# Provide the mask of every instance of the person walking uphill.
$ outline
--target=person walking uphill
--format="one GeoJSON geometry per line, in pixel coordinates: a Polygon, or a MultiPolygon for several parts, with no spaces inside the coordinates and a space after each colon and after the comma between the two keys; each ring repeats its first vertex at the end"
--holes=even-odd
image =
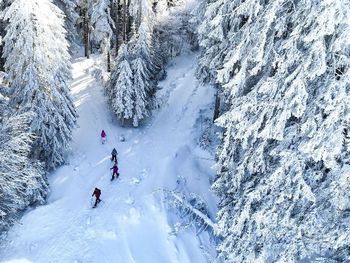
{"type": "Polygon", "coordinates": [[[100,196],[101,194],[101,190],[97,188],[96,187],[93,193],[93,194],[91,195],[96,197],[96,199],[95,203],[93,207],[94,209],[97,205],[97,204],[101,202],[100,196]]]}
{"type": "Polygon", "coordinates": [[[102,144],[104,144],[106,140],[106,134],[104,130],[102,130],[101,134],[101,138],[102,144]]]}
{"type": "Polygon", "coordinates": [[[117,163],[115,163],[113,167],[109,169],[113,170],[111,181],[115,179],[115,175],[117,179],[119,176],[117,163]]]}
{"type": "Polygon", "coordinates": [[[111,153],[112,157],[111,156],[111,161],[115,161],[113,162],[117,163],[117,151],[114,147],[111,153]]]}

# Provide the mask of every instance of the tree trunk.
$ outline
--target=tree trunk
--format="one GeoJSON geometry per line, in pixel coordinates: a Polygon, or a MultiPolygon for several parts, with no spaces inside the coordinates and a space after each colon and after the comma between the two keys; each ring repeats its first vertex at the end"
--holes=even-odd
{"type": "Polygon", "coordinates": [[[123,42],[126,43],[127,41],[127,0],[123,0],[123,20],[122,24],[123,30],[123,42]]]}
{"type": "Polygon", "coordinates": [[[114,29],[115,41],[114,45],[111,46],[115,48],[115,55],[117,56],[120,43],[119,42],[119,34],[120,14],[119,5],[120,7],[119,0],[111,0],[112,20],[113,18],[114,24],[114,29]]]}
{"type": "Polygon", "coordinates": [[[87,7],[87,3],[85,0],[85,5],[83,9],[83,27],[84,41],[85,57],[89,58],[90,56],[90,48],[89,25],[89,21],[87,7]]]}
{"type": "Polygon", "coordinates": [[[128,0],[127,4],[126,15],[127,16],[126,19],[126,41],[128,41],[129,40],[131,36],[130,36],[132,21],[132,17],[131,17],[129,12],[130,8],[130,4],[131,2],[132,1],[128,0]]]}
{"type": "Polygon", "coordinates": [[[107,54],[107,72],[111,72],[111,62],[110,53],[110,49],[108,49],[107,54]]]}
{"type": "MultiPolygon", "coordinates": [[[[2,57],[1,54],[3,54],[3,50],[4,44],[5,43],[0,44],[0,72],[1,71],[5,71],[4,64],[5,66],[5,58],[2,57]]],[[[0,23],[0,39],[1,39],[5,36],[6,32],[6,25],[7,23],[5,21],[1,20],[0,23]]],[[[4,3],[2,7],[3,9],[10,5],[9,4],[5,5],[4,3]]]]}
{"type": "MultiPolygon", "coordinates": [[[[1,55],[0,58],[0,71],[5,71],[4,67],[5,61],[5,60],[1,55]]],[[[3,54],[3,45],[0,45],[0,54],[3,54]]]]}
{"type": "Polygon", "coordinates": [[[220,111],[220,101],[219,90],[218,88],[215,96],[215,105],[213,118],[213,122],[215,122],[215,120],[219,117],[220,111]]]}

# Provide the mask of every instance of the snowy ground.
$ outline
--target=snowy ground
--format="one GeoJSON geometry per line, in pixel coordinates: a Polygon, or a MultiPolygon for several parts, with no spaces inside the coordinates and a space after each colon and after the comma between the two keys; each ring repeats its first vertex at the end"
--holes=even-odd
{"type": "Polygon", "coordinates": [[[202,249],[206,247],[213,256],[213,251],[205,231],[197,236],[194,228],[174,232],[174,225],[182,219],[168,211],[161,189],[178,190],[198,193],[210,206],[211,217],[215,214],[215,199],[209,192],[209,180],[214,172],[211,168],[214,158],[197,146],[202,127],[198,120],[201,110],[212,107],[213,91],[210,87],[199,86],[194,76],[196,59],[194,54],[185,54],[173,60],[169,65],[167,79],[159,85],[163,87],[161,95],[165,102],[146,126],[138,129],[120,127],[108,109],[102,88],[92,77],[97,59],[77,59],[73,65],[73,81],[72,90],[79,116],[78,127],[75,132],[71,155],[68,159],[69,163],[49,176],[52,191],[47,204],[27,212],[16,226],[9,233],[8,238],[0,252],[0,262],[101,262],[142,263],[193,262],[198,263],[211,261],[202,249]],[[114,146],[119,151],[120,179],[110,182],[110,152],[114,146]],[[101,198],[104,202],[96,209],[91,208],[90,197],[95,186],[102,190],[101,198]],[[102,146],[99,139],[100,130],[105,129],[109,140],[102,146]],[[119,142],[119,135],[125,135],[126,142],[119,142]]]}

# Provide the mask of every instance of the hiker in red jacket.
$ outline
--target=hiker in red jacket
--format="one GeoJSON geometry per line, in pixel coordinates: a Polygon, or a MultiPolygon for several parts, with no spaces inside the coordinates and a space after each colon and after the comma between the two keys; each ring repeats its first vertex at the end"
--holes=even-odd
{"type": "Polygon", "coordinates": [[[104,144],[106,140],[106,134],[104,130],[102,130],[101,134],[101,138],[102,144],[104,144]]]}
{"type": "Polygon", "coordinates": [[[113,171],[111,181],[115,179],[115,174],[117,179],[119,176],[117,162],[115,162],[114,166],[111,168],[109,168],[113,171]]]}
{"type": "Polygon", "coordinates": [[[101,202],[100,196],[101,194],[101,190],[97,188],[96,187],[93,193],[93,194],[91,195],[96,197],[96,199],[95,203],[93,207],[95,208],[97,205],[97,204],[101,202]]]}

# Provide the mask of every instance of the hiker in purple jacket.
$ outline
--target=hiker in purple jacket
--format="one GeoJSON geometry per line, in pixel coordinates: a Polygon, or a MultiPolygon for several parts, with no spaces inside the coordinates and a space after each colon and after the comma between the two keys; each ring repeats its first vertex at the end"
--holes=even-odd
{"type": "Polygon", "coordinates": [[[107,136],[104,130],[102,130],[101,135],[101,141],[103,145],[106,141],[107,139],[107,136]]]}
{"type": "Polygon", "coordinates": [[[116,162],[112,168],[110,168],[112,171],[113,172],[112,175],[111,181],[115,179],[115,175],[117,179],[119,176],[117,163],[116,162]]]}

